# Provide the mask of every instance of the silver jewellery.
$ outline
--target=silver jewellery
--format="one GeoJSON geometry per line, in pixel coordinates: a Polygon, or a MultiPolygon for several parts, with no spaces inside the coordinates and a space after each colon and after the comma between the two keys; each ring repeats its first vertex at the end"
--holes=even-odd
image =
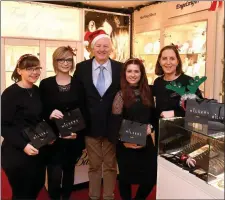
{"type": "Polygon", "coordinates": [[[32,97],[33,93],[32,95],[32,92],[28,92],[30,91],[26,88],[27,91],[30,97],[32,97]]]}
{"type": "Polygon", "coordinates": [[[30,97],[34,96],[33,95],[32,91],[29,91],[29,89],[32,90],[32,87],[28,89],[28,87],[27,89],[21,81],[21,83],[24,89],[26,89],[27,92],[30,97]]]}

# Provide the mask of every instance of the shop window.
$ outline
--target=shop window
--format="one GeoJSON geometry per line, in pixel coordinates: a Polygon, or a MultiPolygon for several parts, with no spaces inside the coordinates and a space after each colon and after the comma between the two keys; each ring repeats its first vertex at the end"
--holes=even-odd
{"type": "Polygon", "coordinates": [[[45,39],[70,40],[81,40],[80,30],[82,26],[81,21],[81,10],[75,8],[71,8],[54,5],[47,4],[43,3],[30,2],[6,1],[1,1],[1,36],[10,37],[36,38],[45,39]]]}

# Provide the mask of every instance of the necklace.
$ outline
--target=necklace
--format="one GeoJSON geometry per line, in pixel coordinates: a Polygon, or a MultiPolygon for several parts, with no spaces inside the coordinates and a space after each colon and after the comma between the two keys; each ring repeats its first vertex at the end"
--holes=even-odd
{"type": "Polygon", "coordinates": [[[33,95],[31,91],[30,91],[26,88],[25,88],[31,98],[32,96],[33,95]]]}
{"type": "Polygon", "coordinates": [[[24,89],[26,89],[27,93],[28,93],[29,97],[32,97],[33,93],[32,95],[32,87],[28,89],[27,86],[26,88],[22,82],[21,83],[24,89]],[[29,92],[29,90],[30,90],[30,91],[29,92]]]}

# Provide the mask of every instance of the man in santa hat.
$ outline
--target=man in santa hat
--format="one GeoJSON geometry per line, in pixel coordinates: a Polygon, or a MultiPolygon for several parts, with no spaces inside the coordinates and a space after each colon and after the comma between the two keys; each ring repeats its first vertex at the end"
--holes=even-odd
{"type": "Polygon", "coordinates": [[[116,61],[109,58],[109,56],[112,50],[112,45],[110,37],[106,34],[104,30],[97,30],[89,34],[88,41],[90,46],[91,46],[94,57],[92,59],[86,60],[76,65],[76,70],[73,77],[75,87],[81,103],[81,109],[86,122],[87,132],[85,139],[86,148],[89,160],[89,198],[95,200],[100,199],[101,189],[101,181],[103,175],[103,200],[110,200],[114,199],[114,191],[117,174],[117,168],[115,150],[115,145],[109,141],[108,128],[109,118],[111,114],[113,100],[120,87],[120,74],[122,63],[116,61]]]}

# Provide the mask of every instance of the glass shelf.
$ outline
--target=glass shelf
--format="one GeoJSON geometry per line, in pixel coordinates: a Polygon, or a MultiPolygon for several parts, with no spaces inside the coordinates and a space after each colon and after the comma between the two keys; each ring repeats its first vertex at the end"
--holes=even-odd
{"type": "MultiPolygon", "coordinates": [[[[203,77],[201,76],[205,76],[206,62],[206,51],[207,29],[207,21],[200,21],[198,22],[190,23],[179,25],[168,27],[165,29],[164,36],[164,44],[167,45],[173,44],[178,46],[179,52],[180,53],[183,65],[183,69],[184,73],[192,77],[198,76],[203,77]]],[[[203,83],[200,87],[200,91],[204,91],[204,85],[203,83]]]]}
{"type": "Polygon", "coordinates": [[[134,43],[133,48],[134,46],[134,51],[133,57],[136,57],[143,60],[147,75],[148,81],[149,84],[153,84],[154,81],[157,76],[155,74],[155,66],[160,49],[160,32],[159,30],[156,30],[152,31],[135,34],[134,37],[134,43]]]}
{"type": "MultiPolygon", "coordinates": [[[[181,118],[165,119],[160,119],[159,126],[159,138],[158,143],[159,151],[159,156],[176,165],[182,169],[196,176],[204,181],[210,185],[224,191],[224,187],[222,185],[224,182],[224,141],[207,133],[206,128],[202,131],[197,131],[186,127],[185,123],[186,125],[185,118],[181,118]]],[[[219,133],[224,137],[224,132],[219,133]]]]}

